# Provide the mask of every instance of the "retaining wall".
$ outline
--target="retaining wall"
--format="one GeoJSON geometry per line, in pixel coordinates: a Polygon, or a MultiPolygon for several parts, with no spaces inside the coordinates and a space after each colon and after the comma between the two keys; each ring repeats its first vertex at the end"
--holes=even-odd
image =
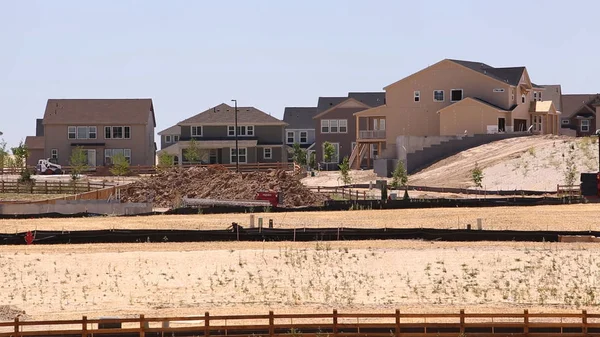
{"type": "Polygon", "coordinates": [[[23,204],[0,204],[0,214],[5,215],[21,215],[25,214],[29,215],[38,214],[56,213],[65,214],[90,213],[102,215],[130,215],[150,213],[153,207],[152,203],[123,203],[109,202],[97,200],[57,200],[55,204],[37,204],[33,203],[23,204]]]}

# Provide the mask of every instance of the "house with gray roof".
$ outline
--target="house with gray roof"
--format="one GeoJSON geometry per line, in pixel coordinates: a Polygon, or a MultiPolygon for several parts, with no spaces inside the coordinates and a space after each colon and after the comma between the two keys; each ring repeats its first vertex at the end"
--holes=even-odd
{"type": "Polygon", "coordinates": [[[313,118],[317,113],[317,107],[286,107],[284,111],[283,121],[288,124],[286,127],[286,144],[290,147],[297,143],[301,148],[308,149],[313,147],[315,136],[315,127],[313,118]]]}
{"type": "Polygon", "coordinates": [[[287,161],[287,151],[284,139],[286,123],[254,107],[237,107],[237,131],[235,125],[235,108],[223,103],[181,121],[175,125],[160,132],[161,142],[164,146],[158,153],[167,153],[173,156],[176,164],[191,163],[185,154],[193,139],[201,151],[199,162],[209,164],[234,164],[238,159],[240,164],[251,163],[274,163],[287,161]],[[238,141],[238,151],[236,154],[236,136],[238,141]],[[177,136],[177,138],[166,138],[169,136],[177,136]]]}
{"type": "Polygon", "coordinates": [[[123,154],[132,166],[151,166],[155,164],[156,146],[154,140],[154,131],[156,124],[154,109],[152,99],[48,99],[43,118],[36,120],[36,136],[27,137],[25,143],[31,150],[31,154],[28,159],[28,165],[35,165],[39,159],[48,159],[61,165],[68,166],[72,152],[76,147],[81,147],[87,158],[89,167],[107,166],[112,164],[112,157],[117,154],[123,154]]]}
{"type": "Polygon", "coordinates": [[[577,137],[582,137],[594,135],[596,130],[600,128],[600,121],[597,117],[600,112],[600,94],[564,94],[562,97],[563,113],[561,122],[561,126],[563,129],[572,130],[577,137]]]}

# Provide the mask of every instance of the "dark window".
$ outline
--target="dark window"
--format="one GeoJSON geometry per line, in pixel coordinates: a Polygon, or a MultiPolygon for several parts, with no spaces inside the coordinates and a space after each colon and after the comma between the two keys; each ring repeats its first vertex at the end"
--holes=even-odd
{"type": "Polygon", "coordinates": [[[110,126],[106,126],[105,129],[105,139],[109,139],[113,138],[111,136],[111,128],[110,126]]]}
{"type": "Polygon", "coordinates": [[[124,138],[129,139],[130,137],[130,127],[126,126],[125,128],[124,126],[124,138]]]}
{"type": "Polygon", "coordinates": [[[112,138],[120,139],[123,138],[123,127],[112,127],[112,138]]]}
{"type": "Polygon", "coordinates": [[[455,101],[453,102],[459,101],[463,99],[463,90],[461,89],[455,89],[451,91],[451,101],[455,101]]]}

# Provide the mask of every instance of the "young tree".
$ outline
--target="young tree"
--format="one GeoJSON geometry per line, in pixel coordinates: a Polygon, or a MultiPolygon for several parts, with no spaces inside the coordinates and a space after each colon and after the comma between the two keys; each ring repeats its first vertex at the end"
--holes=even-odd
{"type": "Polygon", "coordinates": [[[87,152],[81,147],[79,146],[72,150],[71,155],[69,160],[69,164],[71,168],[71,177],[74,181],[80,178],[81,173],[85,172],[89,168],[88,163],[87,152]]]}
{"type": "Polygon", "coordinates": [[[23,142],[24,141],[20,141],[19,145],[16,147],[11,148],[11,151],[14,157],[14,159],[15,163],[18,168],[22,169],[26,168],[26,161],[29,155],[29,151],[27,147],[23,142]]]}
{"type": "Polygon", "coordinates": [[[302,149],[298,143],[294,143],[293,148],[293,161],[299,165],[306,165],[307,163],[307,154],[306,150],[302,149]]]}
{"type": "Polygon", "coordinates": [[[568,155],[565,159],[565,165],[566,163],[564,174],[564,180],[566,185],[571,186],[575,185],[576,180],[577,176],[577,167],[575,161],[575,148],[573,144],[570,145],[568,155]]]}
{"type": "Polygon", "coordinates": [[[341,179],[345,186],[351,184],[352,180],[350,176],[350,170],[349,159],[346,155],[340,165],[338,165],[340,170],[341,179]]]}
{"type": "Polygon", "coordinates": [[[126,158],[122,153],[118,153],[118,154],[112,156],[112,167],[109,169],[112,174],[121,177],[127,175],[129,172],[130,165],[126,158]]]}
{"type": "Polygon", "coordinates": [[[188,146],[183,152],[183,155],[186,160],[187,161],[191,163],[196,163],[207,160],[206,159],[207,152],[200,148],[200,147],[198,143],[195,139],[191,139],[188,146]]]}
{"type": "Polygon", "coordinates": [[[323,153],[324,161],[327,163],[331,163],[333,160],[335,156],[335,148],[332,143],[326,142],[324,143],[323,144],[323,153]]]}
{"type": "Polygon", "coordinates": [[[408,183],[408,177],[407,172],[405,168],[404,163],[402,160],[398,160],[398,163],[393,173],[393,179],[391,185],[392,188],[396,190],[403,186],[405,189],[408,183]]]}
{"type": "Polygon", "coordinates": [[[480,167],[479,167],[477,162],[476,161],[475,166],[471,171],[471,176],[473,183],[474,181],[475,186],[481,188],[482,186],[482,181],[484,176],[483,172],[480,167]]]}
{"type": "Polygon", "coordinates": [[[3,173],[4,167],[8,166],[6,164],[9,155],[6,149],[7,143],[6,143],[3,138],[1,142],[0,140],[0,174],[3,173]]]}
{"type": "Polygon", "coordinates": [[[316,154],[315,152],[311,152],[309,157],[310,157],[309,161],[309,165],[312,169],[316,169],[317,167],[316,154]]]}
{"type": "Polygon", "coordinates": [[[160,169],[167,169],[173,167],[174,163],[174,156],[165,152],[161,152],[158,156],[158,163],[157,168],[160,169]]]}

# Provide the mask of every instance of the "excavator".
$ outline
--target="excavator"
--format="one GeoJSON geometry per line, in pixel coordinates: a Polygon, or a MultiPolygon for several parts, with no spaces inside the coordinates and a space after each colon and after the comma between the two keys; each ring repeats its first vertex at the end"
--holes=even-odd
{"type": "Polygon", "coordinates": [[[61,174],[63,173],[61,165],[56,164],[52,163],[50,159],[40,159],[39,161],[38,159],[38,163],[36,166],[36,172],[37,174],[46,175],[61,174]]]}

